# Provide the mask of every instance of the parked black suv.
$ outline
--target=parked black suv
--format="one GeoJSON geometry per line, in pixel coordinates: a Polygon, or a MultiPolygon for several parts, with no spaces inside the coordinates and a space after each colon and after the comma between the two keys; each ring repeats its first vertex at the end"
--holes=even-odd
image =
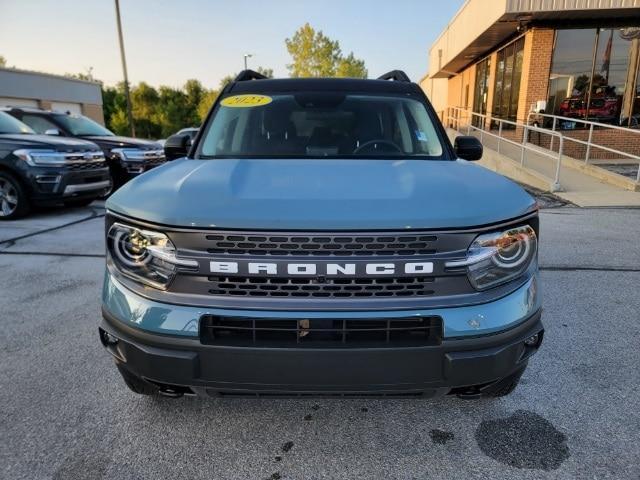
{"type": "Polygon", "coordinates": [[[97,145],[85,140],[62,138],[36,134],[32,129],[4,112],[0,112],[0,220],[16,219],[27,214],[32,206],[62,203],[69,205],[85,205],[105,195],[111,188],[111,182],[104,155],[97,145]]]}
{"type": "Polygon", "coordinates": [[[67,112],[51,111],[33,108],[26,108],[10,107],[5,111],[29,126],[37,133],[42,134],[81,138],[96,143],[104,152],[111,173],[114,190],[132,178],[144,172],[165,162],[164,150],[159,143],[152,141],[127,137],[116,136],[106,128],[85,116],[67,112]]]}

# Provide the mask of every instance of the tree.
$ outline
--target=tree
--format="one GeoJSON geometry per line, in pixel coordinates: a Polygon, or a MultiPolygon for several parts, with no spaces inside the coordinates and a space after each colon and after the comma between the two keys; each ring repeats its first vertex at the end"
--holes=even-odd
{"type": "Polygon", "coordinates": [[[4,56],[0,55],[0,67],[5,67],[6,65],[6,60],[4,56]]]}
{"type": "MultiPolygon", "coordinates": [[[[88,81],[96,81],[93,77],[91,73],[90,72],[88,73],[74,73],[76,74],[69,73],[65,73],[64,76],[71,78],[88,81]]],[[[100,82],[98,81],[98,83],[102,83],[100,82]]]]}
{"type": "Polygon", "coordinates": [[[227,75],[221,79],[219,85],[219,89],[222,90],[228,84],[232,82],[236,78],[237,74],[233,74],[231,75],[227,75]]]}
{"type": "Polygon", "coordinates": [[[198,80],[190,79],[185,83],[184,90],[186,97],[187,111],[186,115],[189,126],[196,126],[200,124],[200,118],[198,110],[203,97],[206,95],[207,91],[198,80]]]}
{"type": "MultiPolygon", "coordinates": [[[[182,128],[198,126],[203,122],[224,85],[236,77],[231,75],[224,78],[221,82],[220,89],[206,89],[199,80],[189,79],[182,88],[176,88],[161,86],[157,89],[142,81],[131,89],[132,110],[133,119],[137,134],[144,138],[157,138],[166,137],[173,134],[182,128]]],[[[106,127],[118,135],[127,135],[129,131],[126,110],[126,102],[123,82],[113,87],[102,86],[103,109],[106,127]]],[[[258,71],[268,77],[273,77],[273,69],[258,67],[258,71]]],[[[69,76],[81,78],[81,73],[69,76]]]]}
{"type": "Polygon", "coordinates": [[[328,38],[320,31],[317,32],[307,23],[296,31],[292,38],[285,39],[285,44],[289,53],[294,63],[287,65],[292,77],[326,77],[335,75],[336,66],[341,54],[339,43],[328,38]]]}
{"type": "Polygon", "coordinates": [[[154,123],[160,131],[159,136],[166,137],[187,126],[192,126],[192,112],[190,111],[188,95],[184,91],[164,86],[159,87],[159,94],[158,103],[156,107],[156,113],[153,117],[154,123]]]}
{"type": "Polygon", "coordinates": [[[260,66],[258,66],[256,70],[259,73],[263,75],[268,78],[273,78],[273,69],[269,68],[264,68],[260,66]]]}
{"type": "Polygon", "coordinates": [[[138,85],[132,88],[131,92],[132,114],[136,132],[140,135],[146,138],[158,138],[162,128],[154,121],[157,110],[159,98],[158,91],[144,82],[140,82],[138,85]]]}
{"type": "MultiPolygon", "coordinates": [[[[116,112],[121,111],[125,112],[125,119],[126,117],[126,102],[122,85],[121,83],[114,87],[102,87],[103,112],[107,128],[115,132],[116,130],[111,120],[115,117],[116,112]]],[[[119,133],[127,133],[125,132],[116,132],[119,133]]]]}
{"type": "Polygon", "coordinates": [[[197,109],[199,120],[200,125],[204,121],[208,113],[219,94],[219,90],[208,90],[202,97],[197,109]]]}
{"type": "Polygon", "coordinates": [[[368,72],[365,66],[364,61],[356,58],[352,52],[346,57],[341,59],[338,64],[336,72],[336,77],[359,78],[367,78],[368,72]]]}
{"type": "Polygon", "coordinates": [[[287,66],[291,77],[332,77],[336,76],[366,78],[367,74],[364,61],[356,58],[352,51],[348,56],[344,57],[340,48],[339,42],[324,35],[322,31],[317,31],[307,23],[294,33],[293,37],[285,39],[287,49],[292,58],[292,63],[287,66]]]}
{"type": "Polygon", "coordinates": [[[118,109],[114,111],[107,121],[105,116],[106,123],[108,128],[116,134],[119,135],[128,136],[130,131],[129,126],[126,110],[122,109],[118,109]]]}

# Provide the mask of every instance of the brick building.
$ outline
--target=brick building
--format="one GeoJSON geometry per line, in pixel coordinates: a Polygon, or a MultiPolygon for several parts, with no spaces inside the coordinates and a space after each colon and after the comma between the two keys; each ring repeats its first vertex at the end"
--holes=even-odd
{"type": "MultiPolygon", "coordinates": [[[[635,129],[640,128],[640,0],[467,0],[432,46],[429,53],[429,72],[420,83],[438,112],[444,111],[449,106],[463,107],[488,116],[482,128],[490,128],[496,124],[490,119],[497,118],[526,123],[534,106],[545,106],[545,113],[564,117],[588,120],[635,129]]],[[[608,142],[631,153],[640,154],[637,136],[606,130],[595,130],[594,141],[608,142]]],[[[581,123],[566,119],[557,121],[556,127],[566,135],[581,138],[587,135],[581,123]]],[[[581,156],[580,145],[571,141],[567,155],[581,156]]]]}

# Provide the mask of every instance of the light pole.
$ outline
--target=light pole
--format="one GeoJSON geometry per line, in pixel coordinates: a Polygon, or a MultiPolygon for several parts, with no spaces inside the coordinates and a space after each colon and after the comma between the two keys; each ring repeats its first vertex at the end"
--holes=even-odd
{"type": "Polygon", "coordinates": [[[248,58],[253,56],[253,54],[247,53],[245,54],[244,55],[244,69],[246,70],[248,69],[247,64],[247,60],[248,58]]]}
{"type": "Polygon", "coordinates": [[[120,50],[124,79],[124,87],[126,103],[127,117],[130,128],[131,136],[135,138],[135,130],[133,122],[128,76],[126,62],[122,30],[119,4],[119,0],[115,0],[116,16],[120,50]]]}

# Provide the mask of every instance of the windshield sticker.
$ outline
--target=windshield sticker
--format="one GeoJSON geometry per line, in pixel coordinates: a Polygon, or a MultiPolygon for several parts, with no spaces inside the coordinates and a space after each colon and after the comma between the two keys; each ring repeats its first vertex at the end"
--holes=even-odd
{"type": "Polygon", "coordinates": [[[242,95],[238,95],[232,96],[225,98],[221,101],[221,105],[226,107],[243,108],[261,106],[266,105],[272,102],[272,98],[268,96],[263,95],[251,94],[244,94],[242,95]]]}
{"type": "Polygon", "coordinates": [[[417,140],[421,142],[428,142],[428,140],[427,136],[423,131],[417,130],[415,132],[417,140]]]}

